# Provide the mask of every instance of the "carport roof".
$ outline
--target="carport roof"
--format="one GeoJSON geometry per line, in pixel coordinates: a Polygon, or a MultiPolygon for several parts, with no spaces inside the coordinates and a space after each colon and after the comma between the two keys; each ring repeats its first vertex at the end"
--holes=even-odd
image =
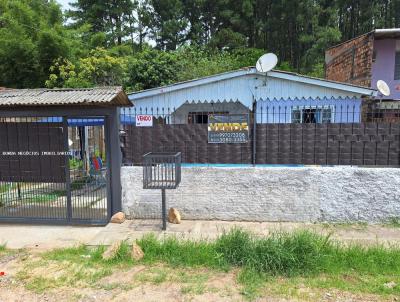
{"type": "Polygon", "coordinates": [[[8,89],[0,90],[0,108],[5,107],[32,106],[37,107],[60,106],[132,106],[132,105],[122,87],[97,87],[95,88],[87,88],[71,89],[67,88],[63,89],[8,89]]]}

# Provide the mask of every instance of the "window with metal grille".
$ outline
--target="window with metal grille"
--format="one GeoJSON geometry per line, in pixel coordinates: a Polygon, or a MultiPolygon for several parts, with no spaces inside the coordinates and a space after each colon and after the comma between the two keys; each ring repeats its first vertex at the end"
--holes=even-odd
{"type": "Polygon", "coordinates": [[[400,80],[400,51],[397,51],[395,57],[395,65],[394,76],[394,80],[400,80]]]}
{"type": "Polygon", "coordinates": [[[292,123],[329,123],[333,122],[333,116],[332,111],[333,111],[331,106],[327,107],[320,108],[312,107],[296,107],[292,109],[292,123]]]}

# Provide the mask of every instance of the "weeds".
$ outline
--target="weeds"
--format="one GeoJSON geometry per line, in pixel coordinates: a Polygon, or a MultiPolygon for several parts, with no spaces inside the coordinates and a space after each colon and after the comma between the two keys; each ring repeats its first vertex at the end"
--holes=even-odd
{"type": "Polygon", "coordinates": [[[393,217],[389,219],[384,225],[390,227],[396,228],[400,228],[400,217],[393,217]]]}
{"type": "MultiPolygon", "coordinates": [[[[396,246],[388,247],[379,245],[366,247],[359,245],[343,245],[333,240],[328,236],[323,236],[307,231],[300,231],[292,233],[276,233],[266,237],[256,237],[240,229],[235,229],[223,234],[214,241],[197,241],[181,240],[171,237],[160,240],[153,235],[145,236],[137,242],[144,251],[144,257],[139,263],[150,264],[150,272],[142,272],[131,280],[159,284],[167,281],[183,283],[182,294],[199,294],[207,289],[206,283],[208,275],[204,274],[203,281],[199,280],[198,267],[222,270],[237,268],[239,272],[237,278],[242,287],[241,293],[248,299],[255,299],[266,285],[270,287],[271,292],[295,294],[289,289],[300,284],[310,287],[325,288],[335,288],[379,294],[400,294],[400,248],[396,246]],[[182,273],[188,266],[195,269],[193,276],[182,273]],[[395,286],[388,288],[383,285],[393,281],[395,286]],[[168,265],[163,267],[162,262],[168,265]]],[[[58,263],[58,269],[54,272],[57,277],[45,276],[35,277],[35,273],[21,274],[21,278],[27,283],[29,288],[40,291],[57,286],[75,286],[82,284],[99,286],[98,280],[118,270],[126,270],[138,263],[130,258],[130,247],[127,242],[123,242],[114,258],[106,261],[102,257],[105,247],[90,248],[85,246],[56,250],[43,254],[40,265],[26,266],[26,272],[35,272],[36,267],[47,267],[49,272],[53,264],[58,263]]]]}

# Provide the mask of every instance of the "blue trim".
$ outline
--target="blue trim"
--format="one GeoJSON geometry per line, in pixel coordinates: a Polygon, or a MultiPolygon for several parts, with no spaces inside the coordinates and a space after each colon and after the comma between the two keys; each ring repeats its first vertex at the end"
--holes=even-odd
{"type": "MultiPolygon", "coordinates": [[[[240,168],[245,168],[254,167],[254,165],[250,164],[214,164],[210,163],[206,164],[196,163],[182,163],[182,167],[190,168],[193,167],[211,167],[240,168]]],[[[296,168],[305,167],[304,165],[294,164],[256,164],[255,167],[272,168],[280,168],[287,167],[296,168]]]]}

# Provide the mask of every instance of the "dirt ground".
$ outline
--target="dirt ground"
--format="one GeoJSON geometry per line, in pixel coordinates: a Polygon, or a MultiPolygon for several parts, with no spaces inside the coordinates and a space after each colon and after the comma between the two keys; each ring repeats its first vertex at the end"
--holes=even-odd
{"type": "Polygon", "coordinates": [[[355,293],[331,289],[310,288],[300,283],[292,287],[280,286],[280,281],[267,282],[257,290],[257,295],[237,282],[238,271],[234,270],[227,272],[204,269],[192,269],[176,268],[160,265],[134,265],[128,269],[120,268],[101,278],[91,280],[96,272],[91,275],[87,268],[71,268],[69,263],[61,261],[44,261],[39,252],[30,250],[0,252],[0,271],[6,272],[4,276],[0,276],[0,302],[37,301],[52,301],[56,302],[69,301],[153,301],[157,302],[166,301],[260,301],[276,302],[299,301],[331,302],[335,301],[346,302],[400,301],[400,297],[355,293]],[[79,279],[76,283],[72,278],[79,279]],[[71,274],[71,282],[69,280],[69,274],[71,274]]]}

